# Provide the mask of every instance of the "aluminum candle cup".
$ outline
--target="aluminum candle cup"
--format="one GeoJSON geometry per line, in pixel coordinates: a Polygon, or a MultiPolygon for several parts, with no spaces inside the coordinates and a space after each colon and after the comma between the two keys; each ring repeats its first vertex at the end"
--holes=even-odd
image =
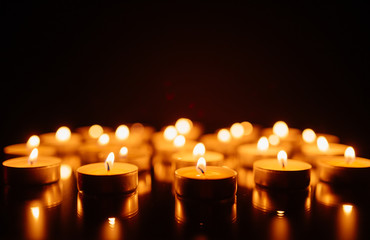
{"type": "Polygon", "coordinates": [[[46,184],[58,181],[60,177],[60,169],[61,159],[54,157],[42,156],[38,156],[36,161],[30,165],[29,161],[29,157],[22,157],[10,159],[3,162],[4,174],[5,179],[5,183],[11,185],[37,185],[46,184]]]}
{"type": "Polygon", "coordinates": [[[220,200],[230,198],[235,196],[237,188],[237,172],[229,168],[225,167],[212,166],[208,166],[204,174],[197,172],[195,166],[191,167],[186,167],[175,170],[175,192],[180,196],[186,198],[208,200],[220,200]]]}
{"type": "Polygon", "coordinates": [[[138,185],[138,167],[132,164],[117,162],[115,162],[113,166],[109,171],[105,169],[106,165],[105,163],[95,163],[82,166],[77,169],[77,183],[78,189],[84,193],[89,194],[106,194],[127,193],[135,191],[138,185]]]}
{"type": "MultiPolygon", "coordinates": [[[[197,163],[199,157],[195,157],[193,153],[191,152],[179,152],[172,155],[173,162],[175,166],[175,170],[180,168],[193,166],[194,167],[197,163]]],[[[207,151],[204,155],[202,155],[207,161],[207,165],[212,166],[221,166],[224,159],[224,158],[223,154],[216,152],[211,151],[207,151]]]]}
{"type": "Polygon", "coordinates": [[[310,164],[301,161],[293,160],[288,160],[284,168],[276,159],[267,159],[265,160],[259,160],[255,162],[253,167],[255,183],[262,186],[270,188],[305,188],[309,186],[310,182],[310,171],[312,167],[310,164]]]}
{"type": "Polygon", "coordinates": [[[368,159],[356,157],[353,162],[347,162],[345,157],[337,156],[339,157],[323,157],[318,160],[318,165],[317,167],[319,179],[325,182],[336,184],[350,184],[348,185],[357,184],[361,184],[370,185],[370,160],[368,159]]]}

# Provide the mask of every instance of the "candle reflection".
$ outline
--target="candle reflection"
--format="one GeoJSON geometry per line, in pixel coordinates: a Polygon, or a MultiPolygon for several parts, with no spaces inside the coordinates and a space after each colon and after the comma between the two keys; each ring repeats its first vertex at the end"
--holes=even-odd
{"type": "Polygon", "coordinates": [[[338,220],[337,235],[338,239],[357,239],[357,225],[358,227],[357,220],[357,213],[356,209],[353,205],[347,204],[343,204],[341,208],[338,208],[338,220]]]}
{"type": "Polygon", "coordinates": [[[271,190],[256,186],[253,190],[252,197],[252,201],[253,207],[262,211],[267,212],[276,212],[278,216],[281,215],[285,215],[285,212],[302,212],[309,211],[311,207],[311,189],[309,188],[302,190],[286,191],[280,190],[271,190]]]}
{"type": "Polygon", "coordinates": [[[278,240],[283,239],[290,239],[291,227],[289,221],[285,216],[284,218],[284,211],[278,211],[278,216],[273,217],[271,220],[270,231],[269,230],[270,235],[270,239],[278,240]]]}

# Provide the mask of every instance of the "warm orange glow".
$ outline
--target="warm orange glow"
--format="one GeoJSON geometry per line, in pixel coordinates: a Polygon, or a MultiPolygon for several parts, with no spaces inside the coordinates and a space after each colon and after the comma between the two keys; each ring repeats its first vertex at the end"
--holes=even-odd
{"type": "Polygon", "coordinates": [[[261,151],[264,151],[268,149],[269,147],[269,143],[267,138],[266,137],[262,137],[258,140],[257,145],[257,149],[261,151]]]}
{"type": "Polygon", "coordinates": [[[31,210],[32,215],[36,221],[37,219],[38,221],[40,214],[40,208],[38,207],[32,207],[30,208],[31,210]]]}
{"type": "Polygon", "coordinates": [[[185,137],[183,135],[180,135],[176,136],[173,142],[174,146],[177,147],[183,147],[185,145],[186,141],[185,137]]]}
{"type": "Polygon", "coordinates": [[[204,157],[200,157],[197,162],[196,168],[197,172],[204,174],[205,174],[206,170],[206,161],[204,157]]]}
{"type": "Polygon", "coordinates": [[[326,138],[322,136],[321,136],[317,138],[317,146],[320,151],[324,152],[328,150],[329,148],[329,144],[326,138]]]}
{"type": "Polygon", "coordinates": [[[130,133],[129,128],[125,125],[120,125],[116,130],[115,135],[117,139],[122,141],[127,139],[128,138],[130,133]]]}
{"type": "Polygon", "coordinates": [[[281,138],[283,138],[287,137],[289,133],[289,129],[287,124],[285,122],[281,121],[278,121],[274,124],[273,129],[273,133],[281,138]]]}
{"type": "Polygon", "coordinates": [[[128,148],[124,146],[125,147],[121,147],[119,153],[120,157],[127,157],[128,153],[128,148]]]}
{"type": "Polygon", "coordinates": [[[68,141],[71,137],[71,132],[69,128],[64,126],[63,126],[59,128],[56,133],[56,139],[61,142],[63,142],[68,141]]]}
{"type": "Polygon", "coordinates": [[[27,144],[27,148],[31,148],[30,149],[38,147],[40,143],[40,139],[37,135],[33,135],[28,139],[27,144]]]}
{"type": "Polygon", "coordinates": [[[62,164],[60,168],[60,175],[61,179],[66,180],[64,179],[68,179],[71,175],[72,173],[72,169],[71,166],[70,166],[66,164],[62,164]]]}
{"type": "Polygon", "coordinates": [[[287,154],[284,150],[280,150],[282,151],[279,151],[277,155],[277,159],[280,165],[284,168],[286,166],[287,162],[287,154]]]}
{"type": "Polygon", "coordinates": [[[116,218],[115,217],[112,217],[108,218],[108,220],[109,226],[113,228],[114,227],[116,218]]]}
{"type": "Polygon", "coordinates": [[[237,138],[241,138],[244,134],[244,128],[242,124],[238,123],[234,123],[231,127],[230,130],[230,134],[231,132],[232,137],[237,138]]]}
{"type": "Polygon", "coordinates": [[[312,129],[306,128],[308,129],[303,130],[302,134],[302,138],[305,143],[314,143],[314,142],[316,139],[316,134],[312,129]]]}
{"type": "Polygon", "coordinates": [[[166,129],[165,129],[163,134],[165,139],[169,141],[171,141],[176,138],[176,137],[178,133],[175,127],[171,125],[169,126],[167,126],[166,129]]]}
{"type": "Polygon", "coordinates": [[[96,125],[93,125],[89,128],[88,133],[91,138],[96,139],[102,135],[103,133],[103,129],[100,125],[94,124],[96,125]]]}
{"type": "Polygon", "coordinates": [[[277,146],[280,142],[280,138],[276,135],[275,134],[271,134],[268,139],[269,143],[273,146],[277,146]]]}
{"type": "Polygon", "coordinates": [[[240,124],[243,126],[244,130],[244,135],[250,135],[253,131],[253,126],[250,122],[246,121],[245,121],[240,124]]]}
{"type": "Polygon", "coordinates": [[[33,164],[37,161],[38,155],[38,149],[36,148],[34,148],[30,154],[28,159],[28,163],[32,165],[33,164]]]}
{"type": "Polygon", "coordinates": [[[105,161],[105,165],[108,172],[109,171],[112,169],[114,163],[114,159],[115,157],[113,152],[110,152],[107,157],[105,161]]]}
{"type": "Polygon", "coordinates": [[[189,133],[193,125],[192,121],[189,119],[185,118],[181,118],[176,121],[175,126],[177,130],[180,134],[184,134],[185,135],[189,133]]]}
{"type": "Polygon", "coordinates": [[[203,143],[200,143],[196,144],[193,150],[193,156],[195,157],[199,157],[204,155],[206,151],[205,147],[203,143]]]}
{"type": "Polygon", "coordinates": [[[217,135],[218,140],[222,142],[229,142],[231,138],[230,132],[226,129],[223,129],[219,130],[219,131],[217,135]]]}
{"type": "Polygon", "coordinates": [[[353,206],[349,204],[345,204],[341,206],[343,207],[342,208],[345,214],[348,215],[352,213],[353,207],[353,206]]]}
{"type": "Polygon", "coordinates": [[[280,210],[275,211],[277,212],[277,216],[282,217],[284,216],[285,212],[286,211],[280,210]]]}
{"type": "Polygon", "coordinates": [[[109,143],[110,139],[109,135],[107,134],[103,134],[99,137],[98,142],[98,144],[102,146],[107,145],[109,143]]]}
{"type": "Polygon", "coordinates": [[[356,154],[355,156],[355,151],[353,147],[347,147],[344,154],[345,158],[347,162],[347,163],[351,163],[355,160],[356,154]]]}

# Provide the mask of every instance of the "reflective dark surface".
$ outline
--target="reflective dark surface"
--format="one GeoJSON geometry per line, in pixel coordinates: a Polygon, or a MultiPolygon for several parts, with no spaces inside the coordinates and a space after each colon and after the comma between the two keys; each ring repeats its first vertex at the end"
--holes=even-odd
{"type": "Polygon", "coordinates": [[[76,186],[75,170],[79,163],[78,157],[68,157],[63,160],[61,173],[62,179],[56,183],[39,187],[25,188],[16,188],[2,185],[1,198],[1,239],[169,239],[314,239],[369,239],[370,198],[368,189],[359,187],[347,188],[335,187],[325,183],[312,181],[311,188],[299,191],[285,191],[269,190],[254,186],[251,169],[239,169],[239,184],[236,198],[218,202],[198,202],[191,199],[183,199],[174,196],[168,166],[157,159],[156,166],[149,171],[141,172],[139,176],[139,186],[137,192],[129,195],[99,196],[91,196],[78,193],[76,186]]]}

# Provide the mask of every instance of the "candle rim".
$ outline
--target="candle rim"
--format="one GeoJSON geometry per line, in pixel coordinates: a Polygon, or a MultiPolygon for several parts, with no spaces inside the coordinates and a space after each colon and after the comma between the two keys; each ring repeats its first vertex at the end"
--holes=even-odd
{"type": "Polygon", "coordinates": [[[98,177],[117,176],[125,175],[134,173],[138,171],[138,167],[136,165],[128,163],[122,162],[115,162],[113,168],[109,171],[106,171],[106,170],[105,167],[105,163],[103,162],[97,162],[99,163],[94,163],[83,165],[78,168],[77,168],[76,172],[80,174],[98,177]],[[107,172],[105,173],[107,174],[96,174],[85,172],[86,170],[86,168],[92,167],[94,166],[99,166],[102,170],[107,172]],[[124,166],[132,168],[128,170],[123,173],[116,173],[115,174],[114,169],[118,169],[116,168],[120,166],[120,167],[124,166]]]}
{"type": "Polygon", "coordinates": [[[207,166],[207,169],[205,175],[207,177],[207,171],[211,171],[215,169],[221,169],[229,171],[233,174],[232,175],[225,177],[221,178],[201,178],[185,176],[179,174],[179,172],[189,170],[195,171],[196,173],[196,169],[195,166],[188,166],[190,167],[186,167],[180,168],[175,170],[175,176],[178,178],[184,178],[193,180],[197,181],[201,180],[202,181],[215,181],[227,179],[232,178],[236,178],[238,175],[237,171],[235,171],[235,170],[225,166],[207,166]]]}
{"type": "Polygon", "coordinates": [[[21,169],[30,168],[38,168],[51,167],[56,165],[60,165],[62,161],[61,160],[60,158],[52,156],[39,156],[37,157],[37,161],[33,164],[28,164],[28,159],[30,157],[26,156],[23,156],[25,157],[10,158],[12,159],[5,160],[2,164],[6,167],[17,168],[21,169]],[[13,166],[9,163],[20,163],[19,162],[24,163],[22,162],[26,162],[27,164],[26,166],[13,166]],[[48,164],[44,164],[46,159],[51,160],[52,160],[51,163],[48,164]]]}
{"type": "Polygon", "coordinates": [[[321,164],[323,164],[328,167],[346,169],[363,169],[370,168],[370,159],[360,157],[356,157],[354,161],[351,163],[346,164],[346,158],[343,156],[330,156],[323,158],[319,159],[318,163],[321,164]],[[331,161],[340,161],[341,164],[343,162],[345,166],[337,165],[330,164],[331,161]],[[366,166],[357,166],[353,164],[354,162],[367,163],[366,166]]]}
{"type": "Polygon", "coordinates": [[[262,169],[266,171],[270,171],[275,172],[279,171],[280,172],[295,172],[306,171],[312,169],[312,165],[306,162],[298,160],[292,159],[287,159],[287,164],[284,168],[280,165],[281,169],[269,168],[270,167],[258,166],[261,165],[263,163],[269,163],[278,164],[278,160],[275,158],[263,159],[255,161],[253,165],[253,169],[256,168],[262,169]],[[293,164],[300,164],[306,167],[303,168],[301,169],[289,169],[289,165],[290,166],[293,164]]]}

